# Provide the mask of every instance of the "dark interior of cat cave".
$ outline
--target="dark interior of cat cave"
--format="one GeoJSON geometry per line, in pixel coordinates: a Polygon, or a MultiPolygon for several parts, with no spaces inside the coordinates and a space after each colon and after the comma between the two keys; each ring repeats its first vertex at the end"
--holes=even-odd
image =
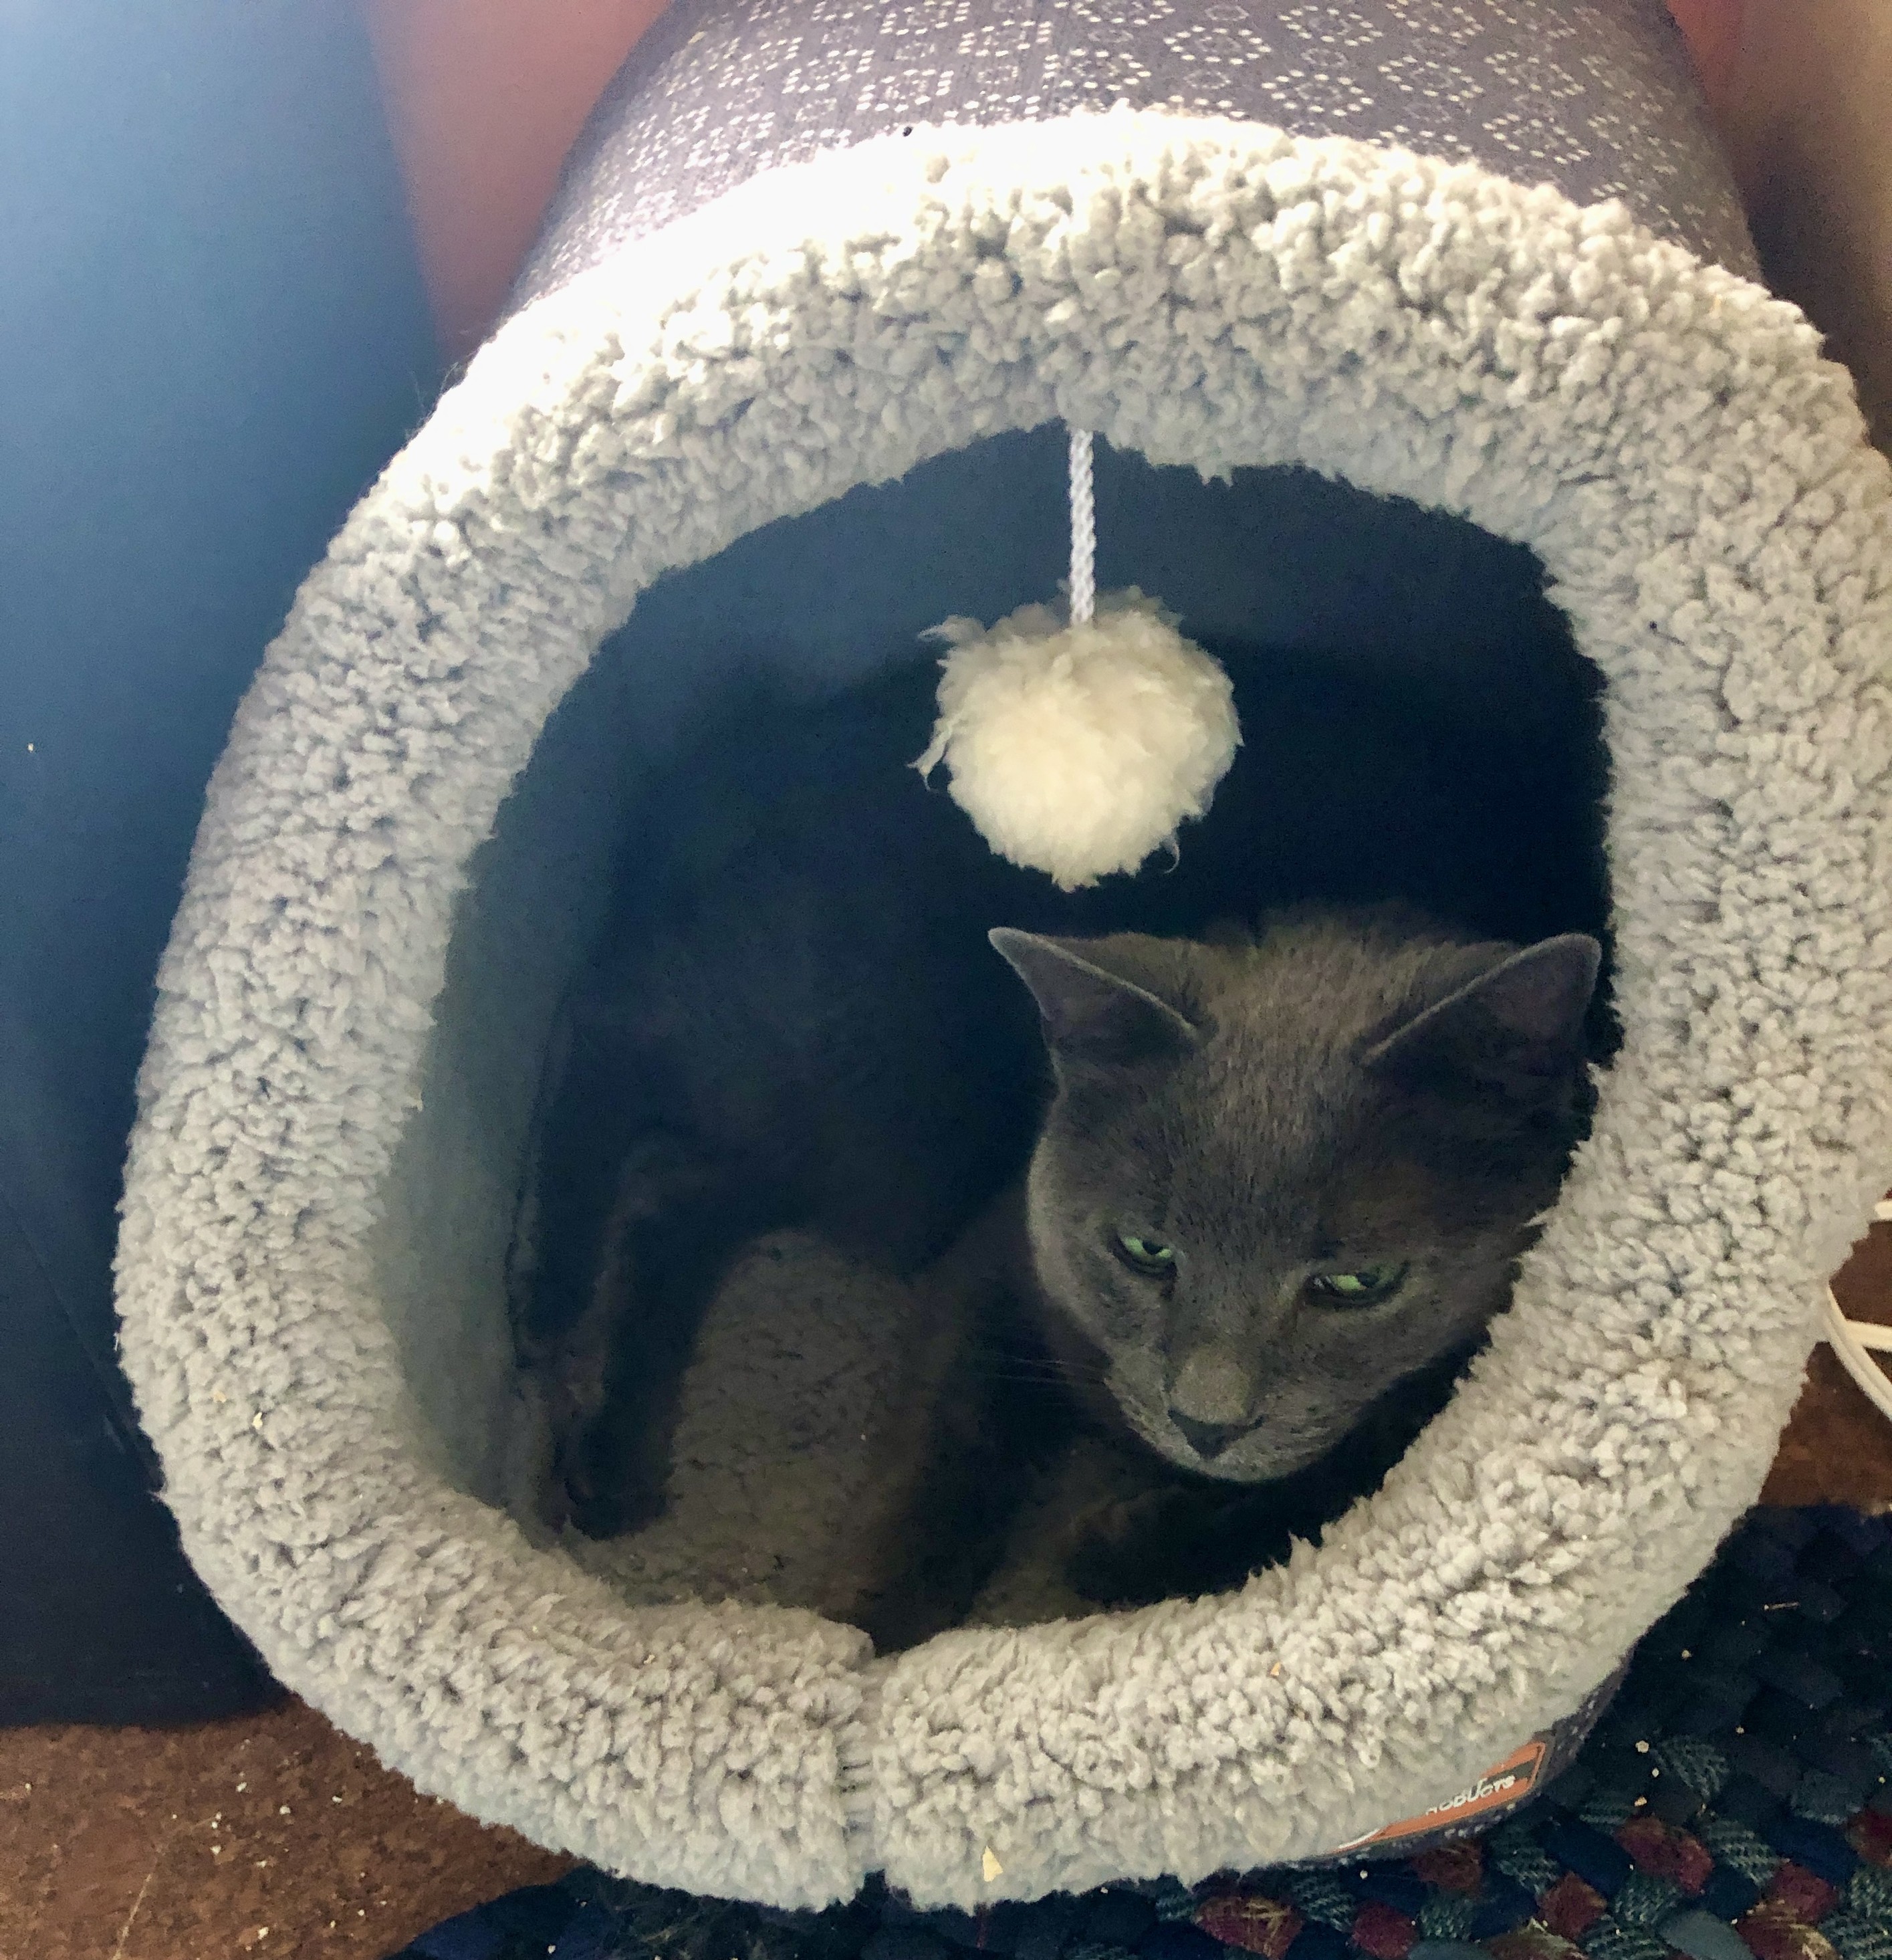
{"type": "MultiPolygon", "coordinates": [[[[995,858],[944,791],[911,768],[930,735],[940,651],[922,635],[952,615],[990,622],[1029,601],[1054,601],[1067,568],[1066,431],[1057,426],[993,438],[758,531],[650,587],[552,717],[462,893],[425,1069],[373,1248],[418,1424],[448,1478],[638,1604],[691,1597],[815,1608],[900,1647],[946,1624],[1017,1623],[1229,1587],[1369,1491],[1446,1395],[1477,1344],[1461,1343],[1384,1398],[1319,1462],[1280,1479],[1144,1478],[1137,1453],[1083,1413],[1087,1363],[1019,1328],[992,1273],[1020,1255],[997,1218],[1029,1157],[1049,1075],[1041,1055],[1022,1067],[997,1032],[1032,1004],[985,936],[995,926],[1075,939],[1126,932],[1197,940],[1296,908],[1408,906],[1464,938],[1532,943],[1569,933],[1608,940],[1602,691],[1530,552],[1453,517],[1289,468],[1213,480],[1097,444],[1098,586],[1156,594],[1231,674],[1244,740],[1208,813],[1140,871],[1070,895],[995,858]],[[827,1150],[824,1095],[796,1098],[806,1124],[782,1149],[826,1167],[811,1184],[753,1157],[706,1196],[699,1149],[656,1077],[649,1024],[739,1101],[758,1063],[722,1001],[787,999],[822,961],[821,1054],[838,1074],[912,1044],[912,1134],[870,1162],[827,1150]],[[681,931],[726,976],[640,967],[649,947],[681,931]],[[647,1316],[627,1351],[624,1316],[647,1316]]],[[[1588,1016],[1590,1057],[1609,1047],[1606,982],[1588,1016]]]]}

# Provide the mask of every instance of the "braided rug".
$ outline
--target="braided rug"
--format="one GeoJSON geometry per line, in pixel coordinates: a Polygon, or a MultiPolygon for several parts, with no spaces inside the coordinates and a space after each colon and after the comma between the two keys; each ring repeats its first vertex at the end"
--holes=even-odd
{"type": "Polygon", "coordinates": [[[657,1890],[583,1869],[444,1922],[410,1944],[398,1960],[959,1960],[969,1952],[1015,1960],[1892,1960],[1892,1521],[1832,1509],[1754,1512],[1681,1602],[1639,1647],[1621,1689],[1573,1764],[1531,1806],[1493,1830],[1406,1860],[1226,1875],[1191,1888],[1161,1881],[982,1911],[917,1912],[881,1887],[820,1914],[773,1911],[657,1890]]]}

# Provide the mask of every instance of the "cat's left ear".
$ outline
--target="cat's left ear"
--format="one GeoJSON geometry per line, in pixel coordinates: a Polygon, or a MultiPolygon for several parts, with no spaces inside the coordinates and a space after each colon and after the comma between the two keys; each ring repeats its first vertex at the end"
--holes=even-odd
{"type": "Polygon", "coordinates": [[[1585,934],[1566,934],[1544,940],[1512,955],[1381,1039],[1362,1059],[1373,1073],[1420,1083],[1469,1085],[1494,1089],[1518,1101],[1535,1101],[1566,1081],[1582,1058],[1585,1020],[1596,985],[1602,952],[1597,941],[1585,934]]]}

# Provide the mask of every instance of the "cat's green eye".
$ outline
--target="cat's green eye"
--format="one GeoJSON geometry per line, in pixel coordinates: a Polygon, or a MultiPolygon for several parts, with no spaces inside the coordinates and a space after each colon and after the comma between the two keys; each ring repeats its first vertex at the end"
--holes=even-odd
{"type": "Polygon", "coordinates": [[[1353,1306],[1366,1304],[1385,1298],[1397,1289],[1408,1269],[1404,1262],[1387,1262],[1347,1271],[1318,1274],[1308,1281],[1308,1290],[1318,1299],[1335,1304],[1353,1306]]]}
{"type": "Polygon", "coordinates": [[[1120,1231],[1115,1242],[1120,1257],[1136,1271],[1154,1277],[1165,1277],[1175,1270],[1175,1250],[1165,1242],[1146,1236],[1120,1231]]]}

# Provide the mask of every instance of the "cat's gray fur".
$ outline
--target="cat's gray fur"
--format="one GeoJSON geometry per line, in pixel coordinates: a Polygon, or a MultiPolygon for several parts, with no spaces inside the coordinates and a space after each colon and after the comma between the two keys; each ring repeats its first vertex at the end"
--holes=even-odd
{"type": "MultiPolygon", "coordinates": [[[[1459,1355],[1506,1297],[1515,1258],[1555,1191],[1582,1113],[1582,1023],[1597,966],[1592,939],[1561,934],[1525,954],[1441,886],[1430,915],[1384,904],[1372,841],[1398,835],[1406,870],[1449,861],[1443,833],[1509,838],[1526,818],[1476,804],[1503,771],[1489,759],[1430,833],[1413,818],[1410,722],[1391,732],[1379,766],[1356,716],[1308,769],[1352,768],[1388,799],[1383,819],[1353,812],[1353,858],[1289,861],[1331,905],[1271,874],[1268,766],[1224,788],[1223,831],[1202,826],[1176,879],[1127,880],[1068,899],[991,857],[956,810],[899,767],[924,730],[924,699],[908,677],[837,704],[762,703],[667,772],[641,807],[611,929],[571,997],[514,1280],[521,1357],[546,1380],[559,1446],[558,1503],[594,1535],[627,1529],[661,1507],[673,1395],[701,1310],[737,1243],[792,1220],[903,1275],[938,1262],[969,1218],[1029,1170],[1027,1236],[965,1293],[971,1306],[918,1356],[905,1406],[889,1411],[882,1519],[838,1594],[886,1644],[921,1637],[962,1608],[1002,1515],[1008,1451],[1041,1449],[1070,1421],[1139,1438],[1151,1502],[1073,1541],[1099,1599],[1216,1584],[1246,1564],[1226,1496],[1309,1465],[1414,1378],[1459,1355]],[[1384,1304],[1353,1309],[1312,1300],[1307,1278],[1352,1262],[1403,1262],[1407,1278],[1384,1304]],[[1119,1230],[1160,1231],[1177,1255],[1166,1284],[1129,1271],[1111,1250],[1119,1230]],[[1274,909],[1259,931],[1213,924],[1235,894],[1274,909]]],[[[1579,871],[1564,916],[1601,912],[1579,871]]],[[[1574,802],[1558,820],[1580,847],[1592,812],[1574,802]]]]}
{"type": "Polygon", "coordinates": [[[1278,915],[1259,932],[1206,944],[1129,936],[1063,943],[1003,931],[994,937],[1040,1001],[1058,1087],[1029,1169],[1029,1229],[1037,1282],[1055,1310],[1095,1349],[1121,1417],[1160,1456],[1210,1475],[1248,1482],[1287,1475],[1322,1456],[1396,1384],[1471,1339],[1503,1303],[1531,1223],[1553,1199],[1581,1117],[1582,1035],[1601,950],[1585,935],[1557,936],[1529,949],[1466,940],[1417,915],[1385,908],[1278,915]],[[1310,1293],[1316,1274],[1400,1265],[1404,1276],[1385,1300],[1353,1306],[1310,1293]],[[1115,1250],[1122,1228],[1172,1246],[1175,1269],[1161,1281],[1132,1268],[1115,1250]]]}

